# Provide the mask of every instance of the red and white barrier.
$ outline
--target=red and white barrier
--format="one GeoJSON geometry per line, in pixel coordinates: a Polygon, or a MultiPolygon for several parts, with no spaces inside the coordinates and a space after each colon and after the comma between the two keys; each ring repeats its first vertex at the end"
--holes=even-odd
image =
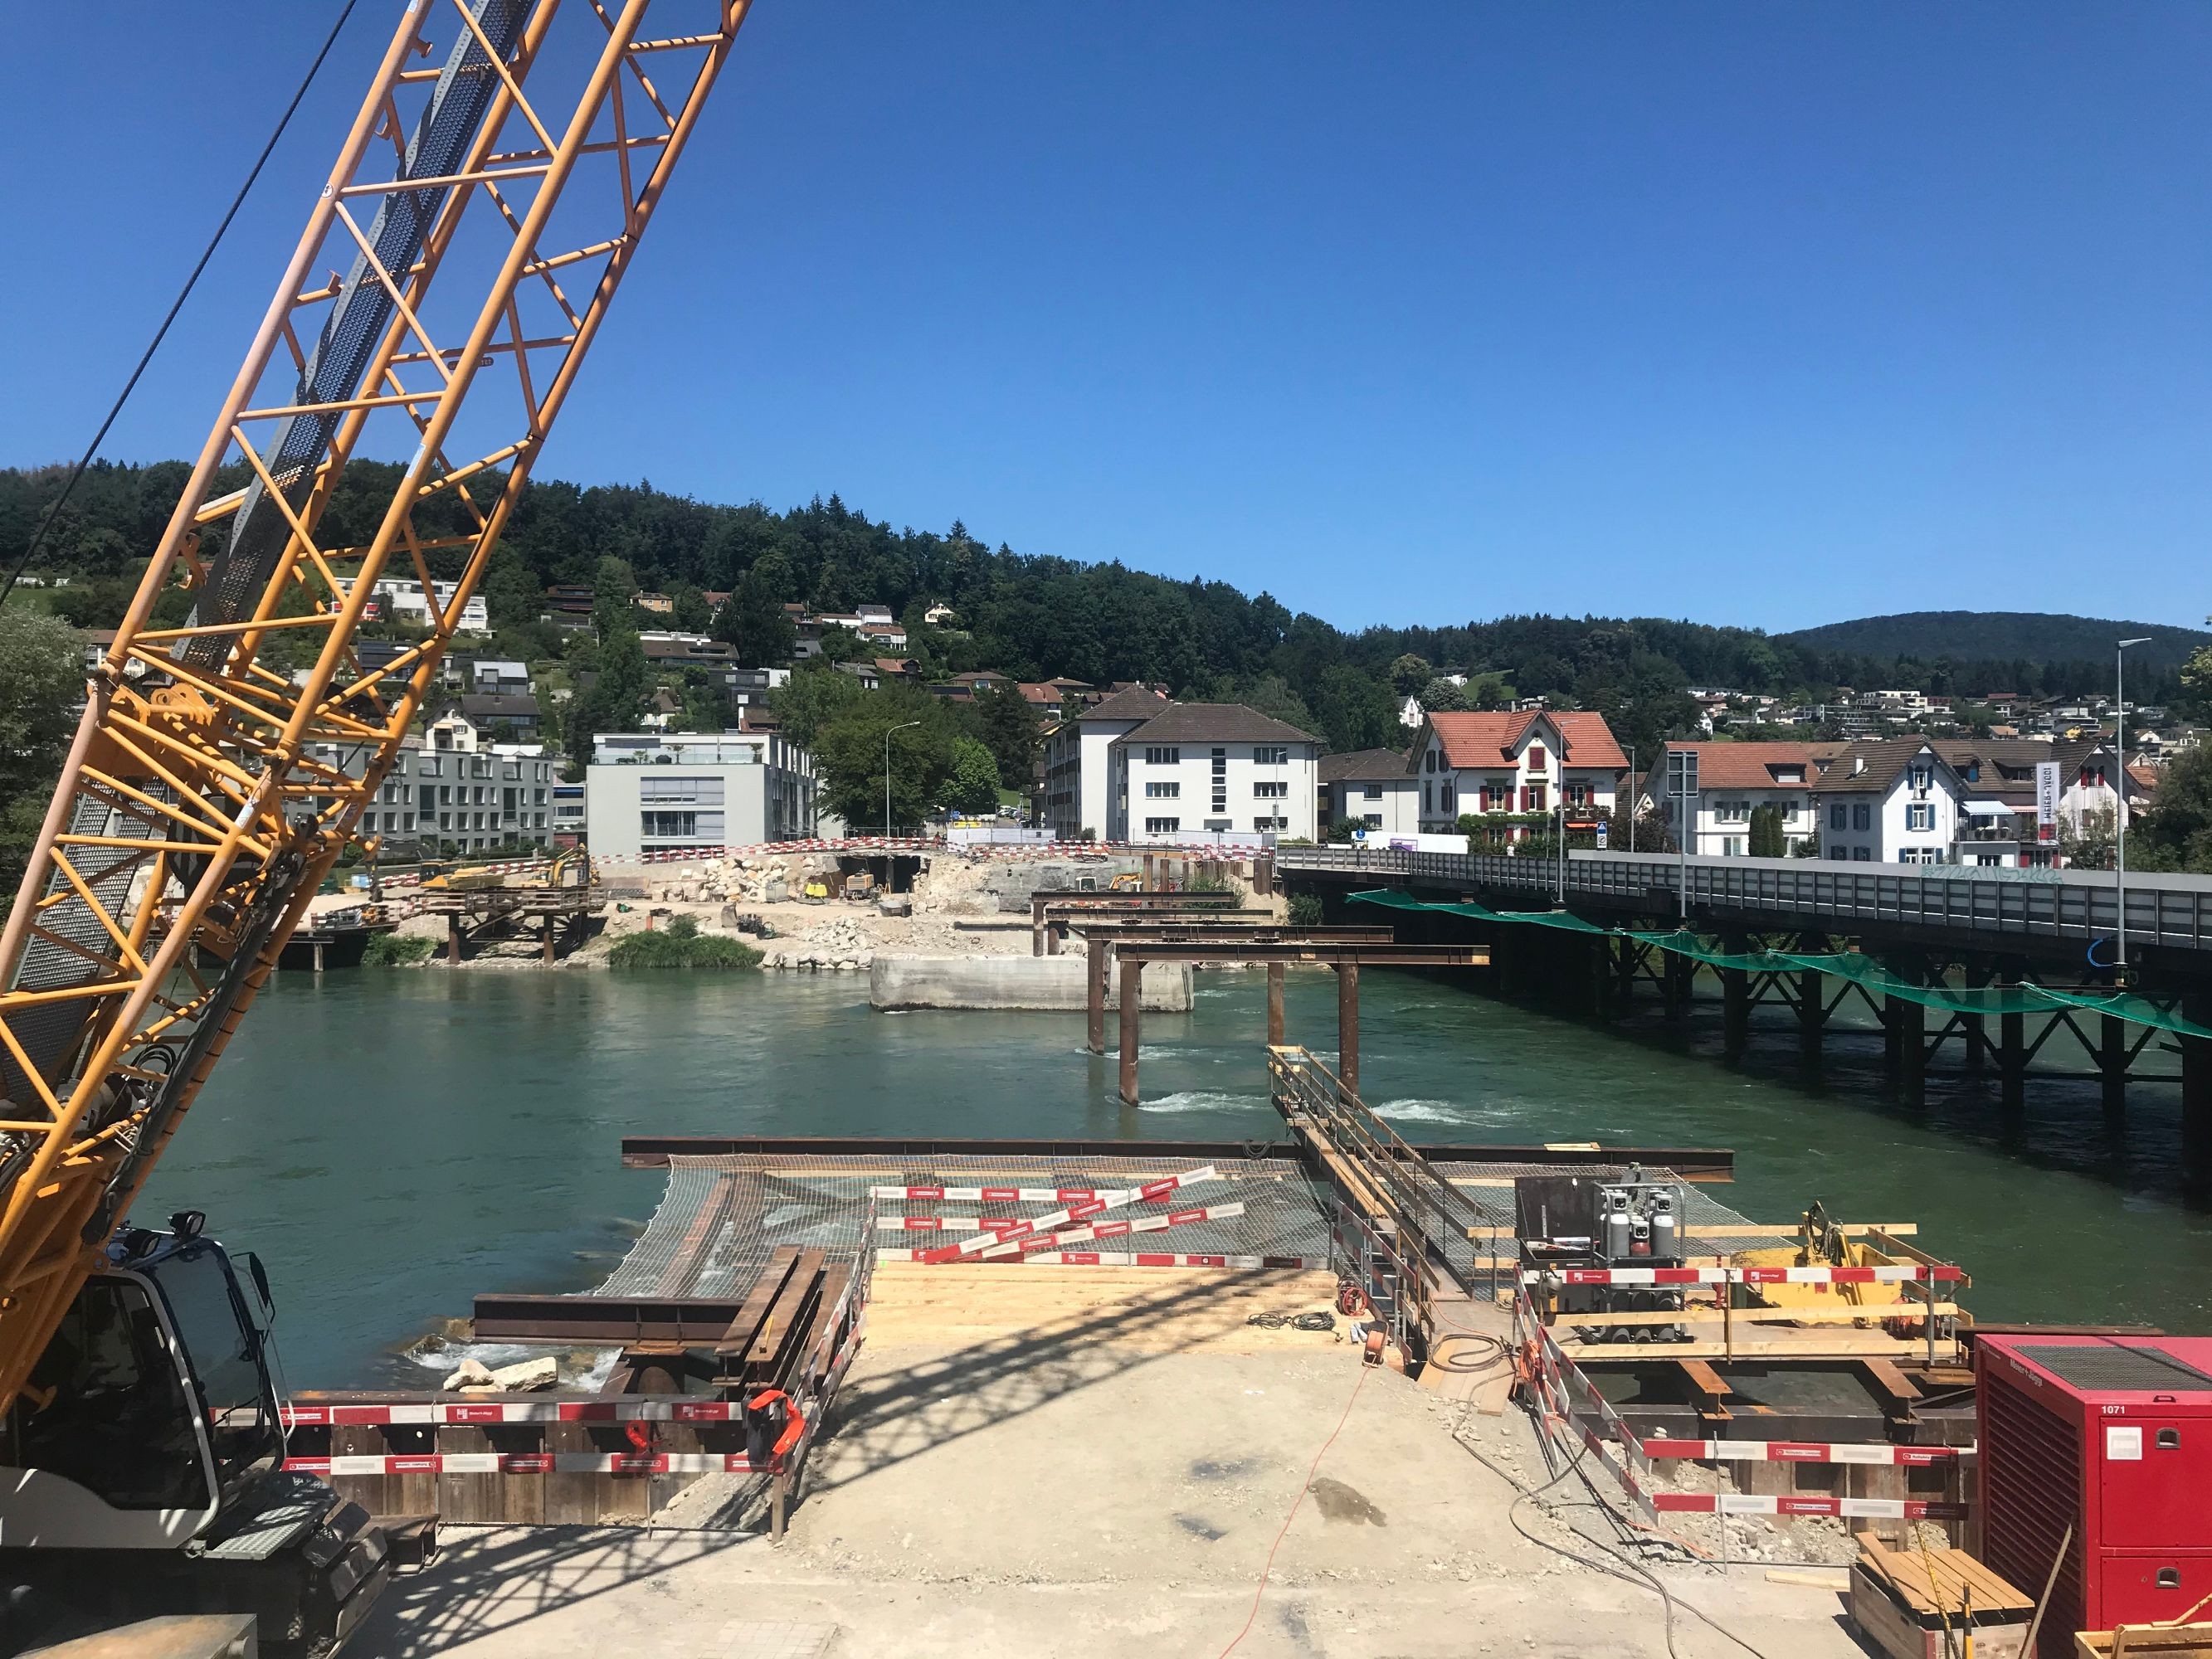
{"type": "Polygon", "coordinates": [[[543,1452],[539,1453],[437,1453],[407,1455],[357,1455],[288,1458],[283,1468],[329,1478],[392,1474],[745,1474],[757,1472],[744,1453],[647,1453],[543,1452]]]}
{"type": "Polygon", "coordinates": [[[1245,1212],[1243,1203],[1237,1201],[1217,1206],[1174,1212],[1165,1216],[1104,1223],[1011,1239],[985,1247],[981,1253],[986,1260],[994,1260],[1006,1255],[1025,1254],[1072,1244],[1165,1230],[1170,1227],[1240,1216],[1245,1212]]]}
{"type": "Polygon", "coordinates": [[[1906,1446],[1871,1443],[1805,1443],[1778,1441],[1704,1440],[1651,1437],[1637,1440],[1631,1434],[1623,1443],[1646,1462],[1675,1460],[1921,1467],[1957,1462],[1973,1449],[1947,1446],[1906,1446]]]}
{"type": "Polygon", "coordinates": [[[1778,1267],[1525,1269],[1522,1282],[1537,1285],[1550,1278],[1567,1285],[1626,1285],[1903,1283],[1957,1282],[1965,1277],[1962,1268],[1942,1265],[1887,1265],[1870,1267],[1778,1267]]]}
{"type": "Polygon", "coordinates": [[[1135,1202],[1158,1200],[1182,1188],[1219,1178],[1213,1165],[1208,1164],[1109,1196],[1076,1202],[989,1237],[978,1232],[957,1245],[927,1252],[922,1259],[940,1262],[976,1254],[994,1243],[1057,1231],[1066,1224],[1135,1202]]]}
{"type": "Polygon", "coordinates": [[[448,1401],[350,1405],[287,1405],[282,1416],[285,1427],[489,1425],[569,1423],[691,1422],[720,1423],[743,1420],[742,1405],[722,1401],[588,1400],[458,1400],[448,1401]]]}
{"type": "Polygon", "coordinates": [[[871,1188],[871,1197],[879,1200],[965,1202],[1040,1202],[1065,1203],[1126,1196],[1133,1188],[985,1187],[884,1186],[871,1188]]]}
{"type": "Polygon", "coordinates": [[[1680,1460],[1837,1463],[1925,1467],[1971,1456],[1973,1448],[1897,1446],[1886,1443],[1806,1443],[1639,1437],[1536,1318],[1524,1295],[1516,1310],[1524,1328],[1533,1332],[1537,1359],[1535,1376],[1547,1437],[1555,1423],[1575,1434],[1653,1522],[1664,1513],[1818,1515],[1863,1518],[1963,1519],[1966,1505],[1932,1500],[1843,1498],[1820,1496],[1669,1492],[1647,1490],[1637,1472],[1650,1474],[1656,1462],[1680,1460]],[[1611,1437],[1602,1437],[1576,1416],[1570,1385],[1611,1437]]]}
{"type": "MultiPolygon", "coordinates": [[[[1027,1265],[1154,1267],[1197,1267],[1249,1271],[1285,1269],[1317,1272],[1331,1266],[1326,1258],[1237,1255],[1185,1255],[1041,1250],[1031,1254],[996,1256],[975,1264],[995,1267],[1027,1265]]],[[[927,1262],[940,1253],[889,1247],[878,1253],[886,1261],[927,1262]]]]}

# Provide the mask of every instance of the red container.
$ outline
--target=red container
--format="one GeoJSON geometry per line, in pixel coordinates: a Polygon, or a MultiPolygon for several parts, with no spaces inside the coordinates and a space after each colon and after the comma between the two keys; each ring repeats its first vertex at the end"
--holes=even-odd
{"type": "Polygon", "coordinates": [[[1983,1560],[2029,1596],[2040,1595],[2069,1522],[2075,1528],[2038,1641],[2043,1659],[2069,1659],[2075,1632],[2178,1618],[2212,1593],[2212,1337],[2113,1338],[2026,1334],[1981,1337],[1975,1347],[1983,1560]]]}

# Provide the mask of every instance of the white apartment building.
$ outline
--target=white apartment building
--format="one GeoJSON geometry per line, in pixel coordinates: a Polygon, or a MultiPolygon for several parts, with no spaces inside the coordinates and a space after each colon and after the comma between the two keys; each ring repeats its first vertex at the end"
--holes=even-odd
{"type": "Polygon", "coordinates": [[[1834,861],[1920,864],[1948,863],[1963,832],[1970,833],[1972,816],[1966,806],[1972,787],[1932,744],[1917,738],[1854,742],[1839,750],[1810,792],[1820,824],[1820,857],[1834,861]]]}
{"type": "Polygon", "coordinates": [[[1684,804],[1674,793],[1673,752],[1691,751],[1698,757],[1698,793],[1694,796],[1695,820],[1686,849],[1695,855],[1744,856],[1748,853],[1750,816],[1759,806],[1771,805],[1780,810],[1784,836],[1792,854],[1801,843],[1818,841],[1810,793],[1824,760],[1839,751],[1843,745],[1770,742],[1667,743],[1648,783],[1656,807],[1679,845],[1682,845],[1684,804]]]}
{"type": "MultiPolygon", "coordinates": [[[[373,590],[382,615],[422,628],[430,625],[429,608],[419,581],[386,577],[375,581],[373,590]]],[[[461,633],[489,633],[490,629],[487,605],[482,594],[472,594],[461,607],[456,628],[461,633]]],[[[454,583],[434,582],[432,590],[442,615],[449,605],[457,589],[454,583]]]]}
{"type": "Polygon", "coordinates": [[[717,848],[801,838],[817,832],[817,783],[811,755],[776,732],[605,733],[595,737],[592,762],[586,769],[584,805],[585,836],[595,860],[634,860],[644,853],[717,848]]]}
{"type": "Polygon", "coordinates": [[[1340,823],[1349,822],[1364,830],[1370,838],[1412,837],[1419,832],[1419,781],[1409,769],[1406,754],[1395,750],[1377,749],[1321,757],[1316,772],[1320,794],[1319,830],[1323,837],[1340,823]]]}
{"type": "Polygon", "coordinates": [[[1113,743],[1163,712],[1170,705],[1163,693],[1139,685],[1117,693],[1062,721],[1048,733],[1045,743],[1044,823],[1060,841],[1103,840],[1108,837],[1109,751],[1113,743]]]}
{"type": "Polygon", "coordinates": [[[1591,712],[1516,711],[1436,712],[1426,715],[1413,745],[1408,770],[1419,783],[1419,829],[1425,833],[1450,833],[1462,815],[1545,813],[1563,802],[1568,809],[1612,810],[1629,764],[1602,717],[1591,712]]]}
{"type": "Polygon", "coordinates": [[[1104,839],[1119,842],[1171,842],[1220,832],[1315,840],[1319,738],[1243,705],[1170,702],[1151,719],[1113,738],[1107,747],[1107,813],[1104,839]]]}

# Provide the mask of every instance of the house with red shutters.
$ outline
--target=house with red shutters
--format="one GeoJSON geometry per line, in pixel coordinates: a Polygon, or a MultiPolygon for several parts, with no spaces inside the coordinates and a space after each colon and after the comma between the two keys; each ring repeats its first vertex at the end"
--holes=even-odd
{"type": "Polygon", "coordinates": [[[1426,833],[1449,833],[1462,814],[1535,814],[1565,805],[1571,818],[1577,810],[1611,811],[1626,778],[1630,763],[1601,715],[1587,711],[1435,712],[1425,715],[1411,751],[1408,769],[1419,784],[1419,829],[1426,833]]]}

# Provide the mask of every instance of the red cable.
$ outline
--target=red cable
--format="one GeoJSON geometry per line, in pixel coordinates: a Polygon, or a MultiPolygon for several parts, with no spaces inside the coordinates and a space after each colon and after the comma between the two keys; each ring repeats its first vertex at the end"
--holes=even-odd
{"type": "Polygon", "coordinates": [[[1318,1468],[1318,1465],[1340,1434],[1370,1370],[1375,1368],[1363,1363],[1359,1368],[1359,1376],[1340,1421],[1316,1455],[1304,1480],[1269,1552],[1246,1624],[1222,1651],[1218,1659],[1224,1659],[1243,1641],[1255,1622],[1272,1570],[1273,1562],[1318,1468]]]}

